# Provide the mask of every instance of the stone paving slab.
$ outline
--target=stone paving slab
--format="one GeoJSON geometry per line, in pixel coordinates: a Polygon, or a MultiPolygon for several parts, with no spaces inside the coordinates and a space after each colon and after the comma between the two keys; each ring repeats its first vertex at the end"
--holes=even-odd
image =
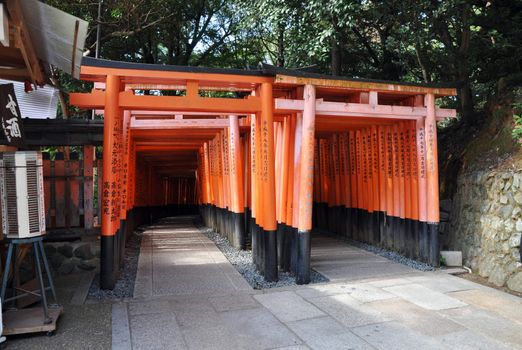
{"type": "Polygon", "coordinates": [[[255,295],[254,298],[275,315],[282,321],[285,322],[293,321],[321,316],[326,316],[323,312],[293,292],[288,291],[286,292],[271,293],[255,295]]]}
{"type": "Polygon", "coordinates": [[[439,350],[442,348],[439,342],[432,338],[424,335],[408,328],[400,323],[392,321],[353,328],[351,331],[360,337],[377,349],[388,350],[420,349],[425,350],[435,349],[439,350]]]}
{"type": "Polygon", "coordinates": [[[340,294],[336,295],[310,299],[311,302],[325,313],[333,317],[334,318],[346,327],[351,328],[376,323],[388,321],[391,319],[379,311],[360,302],[347,294],[340,294]]]}
{"type": "Polygon", "coordinates": [[[374,349],[369,344],[348,330],[339,323],[330,317],[319,317],[321,318],[306,319],[287,323],[287,325],[313,349],[328,349],[332,350],[337,349],[350,349],[359,350],[374,349]]]}
{"type": "Polygon", "coordinates": [[[441,314],[462,325],[472,331],[500,341],[507,344],[514,349],[522,349],[522,325],[519,323],[515,323],[490,311],[482,310],[468,305],[467,307],[440,311],[441,314]]]}
{"type": "Polygon", "coordinates": [[[167,349],[178,350],[187,349],[182,333],[176,321],[175,315],[171,313],[164,313],[160,314],[150,314],[130,316],[130,323],[132,346],[132,350],[152,350],[167,349]]]}
{"type": "Polygon", "coordinates": [[[208,299],[212,305],[217,312],[230,311],[246,309],[258,308],[262,306],[250,295],[229,295],[225,296],[212,297],[208,299]]]}
{"type": "Polygon", "coordinates": [[[132,348],[130,333],[129,320],[128,315],[127,304],[123,303],[118,303],[112,305],[112,350],[131,350],[132,348]]]}
{"type": "Polygon", "coordinates": [[[129,313],[131,316],[138,315],[150,314],[163,313],[170,312],[170,305],[168,301],[156,300],[149,300],[151,301],[139,302],[132,302],[128,304],[129,313]]]}
{"type": "Polygon", "coordinates": [[[309,286],[309,287],[296,290],[296,293],[306,299],[339,294],[348,294],[357,300],[363,302],[371,302],[373,301],[390,299],[396,296],[392,294],[374,286],[368,283],[328,283],[326,284],[321,284],[309,286]]]}
{"type": "Polygon", "coordinates": [[[507,350],[512,348],[494,339],[483,336],[475,332],[468,330],[461,331],[447,334],[436,339],[441,343],[444,348],[449,349],[481,350],[507,350]]]}
{"type": "Polygon", "coordinates": [[[432,311],[429,311],[416,305],[399,298],[396,299],[377,301],[367,304],[369,306],[382,313],[391,319],[394,319],[409,328],[427,336],[440,336],[467,329],[461,325],[432,311]]]}
{"type": "Polygon", "coordinates": [[[449,295],[462,301],[474,306],[485,310],[489,310],[499,315],[512,320],[518,322],[522,325],[522,299],[518,298],[514,300],[504,295],[498,293],[494,293],[490,291],[478,290],[465,290],[467,291],[462,291],[451,293],[449,295]]]}
{"type": "Polygon", "coordinates": [[[433,272],[429,272],[424,275],[420,276],[407,277],[406,279],[435,291],[442,293],[446,293],[458,291],[468,290],[476,288],[476,284],[461,278],[450,275],[433,272]]]}
{"type": "Polygon", "coordinates": [[[222,322],[230,329],[234,330],[236,339],[240,341],[244,349],[268,349],[300,344],[303,342],[293,333],[270,312],[264,308],[259,308],[255,309],[249,309],[224,312],[220,314],[222,322]]]}
{"type": "Polygon", "coordinates": [[[467,304],[456,299],[418,284],[409,284],[407,285],[403,285],[383,288],[385,290],[402,298],[412,303],[429,310],[439,310],[462,307],[467,305],[467,304]]]}

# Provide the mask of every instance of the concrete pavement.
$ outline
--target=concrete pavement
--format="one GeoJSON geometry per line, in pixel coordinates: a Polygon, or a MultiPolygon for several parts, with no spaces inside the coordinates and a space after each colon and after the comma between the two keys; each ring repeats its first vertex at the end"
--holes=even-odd
{"type": "Polygon", "coordinates": [[[191,217],[170,219],[149,228],[145,233],[141,252],[134,299],[112,306],[112,349],[454,349],[522,349],[522,299],[457,277],[438,272],[419,272],[327,237],[313,241],[312,266],[333,280],[329,283],[256,291],[251,288],[215,246],[192,225],[191,217]]]}

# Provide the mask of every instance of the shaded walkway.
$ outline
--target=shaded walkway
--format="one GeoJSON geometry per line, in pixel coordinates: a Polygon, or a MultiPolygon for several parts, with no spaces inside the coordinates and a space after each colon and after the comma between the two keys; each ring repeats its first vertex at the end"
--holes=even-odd
{"type": "Polygon", "coordinates": [[[341,280],[355,280],[390,277],[403,274],[413,274],[418,273],[418,271],[402,264],[390,260],[370,252],[348,244],[338,239],[319,233],[314,233],[312,238],[311,261],[312,268],[319,272],[332,281],[341,280]]]}
{"type": "Polygon", "coordinates": [[[134,298],[146,298],[171,295],[188,295],[226,293],[252,289],[247,283],[219,250],[214,243],[201,233],[193,224],[194,216],[181,216],[173,218],[164,219],[149,227],[143,233],[139,262],[134,294],[134,298]]]}
{"type": "Polygon", "coordinates": [[[144,235],[134,299],[112,305],[112,349],[293,349],[521,349],[522,299],[441,272],[419,272],[327,237],[317,238],[313,252],[314,266],[336,280],[328,283],[263,290],[252,290],[211,241],[193,226],[191,217],[169,218],[148,228],[144,235]]]}

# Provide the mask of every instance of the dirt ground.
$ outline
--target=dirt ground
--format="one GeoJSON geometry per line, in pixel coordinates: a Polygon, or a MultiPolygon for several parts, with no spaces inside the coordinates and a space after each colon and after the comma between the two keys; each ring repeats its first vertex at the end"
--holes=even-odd
{"type": "Polygon", "coordinates": [[[39,349],[65,349],[69,350],[82,349],[110,349],[112,332],[111,325],[111,304],[103,303],[89,303],[81,305],[71,305],[71,299],[80,286],[79,282],[82,278],[84,274],[75,274],[62,277],[55,280],[55,284],[58,296],[58,302],[64,307],[64,311],[58,320],[57,329],[54,335],[49,336],[44,333],[40,333],[24,335],[9,336],[6,343],[4,343],[5,349],[22,349],[26,350],[39,349]]]}

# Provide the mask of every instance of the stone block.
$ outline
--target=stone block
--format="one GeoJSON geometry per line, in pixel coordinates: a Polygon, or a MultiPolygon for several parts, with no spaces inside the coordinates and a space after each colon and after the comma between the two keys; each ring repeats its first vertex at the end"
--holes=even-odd
{"type": "Polygon", "coordinates": [[[57,251],[56,247],[50,244],[44,244],[44,248],[45,252],[48,257],[55,253],[57,251]]]}
{"type": "Polygon", "coordinates": [[[65,262],[67,263],[63,263],[58,270],[59,274],[65,275],[69,274],[73,272],[75,268],[75,266],[74,264],[70,262],[65,262]]]}
{"type": "Polygon", "coordinates": [[[57,248],[58,252],[59,252],[64,256],[68,258],[72,258],[73,256],[73,250],[72,246],[68,245],[62,245],[57,248]]]}
{"type": "Polygon", "coordinates": [[[54,253],[49,255],[48,258],[52,267],[56,270],[61,266],[65,259],[65,257],[61,254],[55,251],[54,253]]]}
{"type": "Polygon", "coordinates": [[[505,267],[501,265],[497,265],[491,272],[488,279],[488,282],[493,284],[499,287],[504,285],[507,279],[508,275],[504,268],[505,267]]]}
{"type": "Polygon", "coordinates": [[[522,232],[522,219],[518,219],[516,225],[515,223],[515,228],[518,232],[522,232]]]}
{"type": "Polygon", "coordinates": [[[74,255],[79,258],[83,260],[89,260],[93,258],[94,256],[93,252],[92,254],[91,245],[89,244],[83,244],[79,246],[74,250],[74,255]]]}
{"type": "Polygon", "coordinates": [[[84,261],[80,262],[77,266],[79,269],[87,271],[91,271],[96,269],[96,262],[91,260],[92,261],[84,261]]]}
{"type": "Polygon", "coordinates": [[[522,293],[522,271],[519,272],[511,277],[507,282],[507,284],[508,288],[512,290],[517,292],[522,293]]]}
{"type": "Polygon", "coordinates": [[[444,260],[446,266],[453,267],[458,267],[462,266],[462,252],[460,251],[441,251],[440,254],[441,256],[444,260]]]}
{"type": "Polygon", "coordinates": [[[518,192],[519,193],[515,194],[514,199],[515,200],[517,204],[522,204],[522,193],[518,192]]]}

